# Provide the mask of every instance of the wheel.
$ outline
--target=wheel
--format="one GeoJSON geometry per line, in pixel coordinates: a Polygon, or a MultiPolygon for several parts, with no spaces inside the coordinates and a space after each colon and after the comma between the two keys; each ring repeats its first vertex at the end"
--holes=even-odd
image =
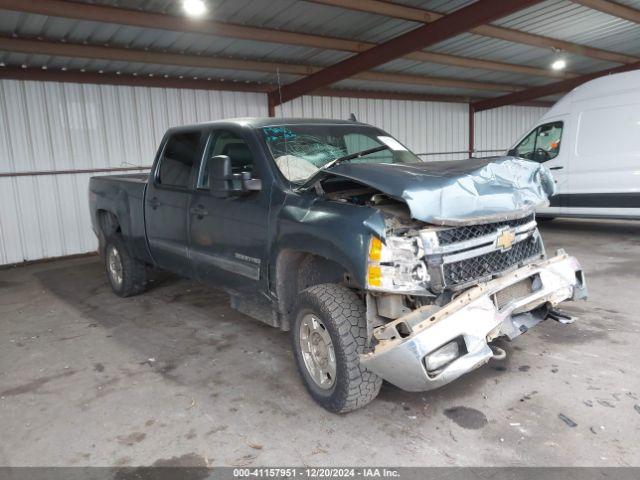
{"type": "Polygon", "coordinates": [[[316,402],[331,412],[342,413],[360,408],[368,404],[378,395],[382,382],[381,378],[361,366],[358,355],[366,351],[365,343],[367,334],[365,308],[364,304],[352,290],[336,284],[323,284],[310,287],[300,293],[293,325],[291,329],[292,346],[297,366],[307,389],[316,402]]]}
{"type": "Polygon", "coordinates": [[[146,269],[144,263],[134,258],[129,252],[122,238],[118,235],[113,235],[106,241],[104,258],[106,274],[112,289],[115,294],[122,297],[126,297],[142,293],[146,287],[146,269]]]}

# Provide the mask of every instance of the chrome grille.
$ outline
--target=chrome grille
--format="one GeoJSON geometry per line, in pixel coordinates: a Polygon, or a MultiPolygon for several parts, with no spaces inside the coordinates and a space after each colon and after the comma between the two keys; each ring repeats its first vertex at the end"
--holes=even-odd
{"type": "Polygon", "coordinates": [[[543,251],[542,244],[539,236],[535,235],[518,243],[514,244],[512,248],[506,251],[497,250],[481,255],[442,265],[443,281],[444,288],[465,284],[500,273],[511,268],[523,264],[525,260],[542,255],[543,251]]]}
{"type": "Polygon", "coordinates": [[[505,227],[517,227],[528,223],[534,220],[534,213],[530,215],[514,220],[467,226],[441,230],[437,232],[438,241],[440,246],[448,245],[484,236],[495,232],[505,227]]]}

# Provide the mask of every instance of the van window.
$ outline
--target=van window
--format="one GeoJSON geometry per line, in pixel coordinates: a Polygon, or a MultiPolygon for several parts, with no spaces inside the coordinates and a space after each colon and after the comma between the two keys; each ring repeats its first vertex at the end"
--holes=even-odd
{"type": "Polygon", "coordinates": [[[586,110],[580,116],[577,150],[578,154],[582,156],[601,155],[614,153],[619,154],[640,152],[640,104],[619,106],[586,110]]]}
{"type": "Polygon", "coordinates": [[[517,145],[514,149],[510,151],[511,155],[541,163],[555,158],[559,153],[563,127],[563,122],[553,122],[538,126],[517,145]]]}
{"type": "Polygon", "coordinates": [[[200,150],[201,132],[198,131],[194,132],[183,132],[172,135],[166,143],[160,163],[157,179],[157,183],[167,186],[185,188],[189,187],[194,169],[200,155],[200,150]]]}

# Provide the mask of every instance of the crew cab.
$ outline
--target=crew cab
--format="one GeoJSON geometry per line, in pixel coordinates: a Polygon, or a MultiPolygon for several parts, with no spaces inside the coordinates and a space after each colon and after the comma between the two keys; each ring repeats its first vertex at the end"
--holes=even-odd
{"type": "Polygon", "coordinates": [[[149,267],[160,268],[226,289],[234,308],[272,326],[290,332],[293,353],[303,381],[312,398],[331,412],[345,412],[364,406],[376,397],[384,379],[410,392],[437,388],[506,353],[494,343],[497,338],[512,339],[549,317],[566,324],[573,320],[555,307],[563,301],[586,298],[585,277],[578,261],[562,251],[547,257],[535,220],[535,209],[547,203],[555,188],[550,172],[539,163],[508,157],[449,162],[424,162],[382,129],[353,121],[271,118],[219,121],[170,129],[162,140],[150,173],[92,177],[89,189],[92,222],[111,287],[122,298],[144,292],[149,267]]]}

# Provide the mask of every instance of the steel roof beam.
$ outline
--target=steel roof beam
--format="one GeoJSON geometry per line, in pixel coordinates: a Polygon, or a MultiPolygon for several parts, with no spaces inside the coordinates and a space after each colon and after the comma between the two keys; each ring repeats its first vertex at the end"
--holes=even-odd
{"type": "Polygon", "coordinates": [[[531,88],[503,96],[477,101],[471,104],[472,108],[477,112],[514,104],[531,101],[537,99],[547,96],[568,91],[590,80],[611,74],[640,69],[640,62],[633,64],[629,64],[588,74],[575,78],[552,83],[543,86],[531,88]]]}
{"type": "MultiPolygon", "coordinates": [[[[140,86],[156,88],[167,88],[249,92],[260,93],[267,93],[276,87],[272,84],[264,84],[197,79],[199,80],[126,75],[117,75],[105,73],[57,71],[32,68],[6,67],[0,69],[0,79],[39,81],[126,86],[140,86]]],[[[478,98],[448,95],[409,93],[371,90],[335,89],[326,88],[313,91],[314,96],[410,101],[420,101],[458,103],[468,103],[478,98]]],[[[521,105],[549,107],[553,104],[548,102],[526,102],[521,105]]]]}
{"type": "MultiPolygon", "coordinates": [[[[197,79],[186,79],[140,76],[136,76],[125,74],[117,75],[109,73],[57,71],[34,68],[5,67],[0,69],[0,79],[12,79],[17,80],[40,81],[127,86],[141,86],[157,88],[171,88],[209,90],[235,91],[267,93],[275,88],[275,84],[265,84],[197,79]]],[[[467,103],[475,98],[460,96],[429,94],[392,92],[376,90],[331,89],[325,88],[313,92],[314,96],[319,96],[416,101],[424,101],[458,103],[467,103]]]]}
{"type": "MultiPolygon", "coordinates": [[[[282,63],[220,58],[192,55],[176,54],[90,45],[0,37],[0,50],[36,55],[41,54],[55,56],[151,64],[199,68],[227,69],[271,73],[278,73],[305,76],[321,71],[323,67],[282,63]]],[[[467,89],[484,91],[511,92],[526,88],[521,86],[445,78],[368,71],[360,73],[352,78],[359,80],[467,89]]]]}
{"type": "Polygon", "coordinates": [[[430,23],[378,45],[372,48],[283,87],[269,94],[270,105],[278,105],[318,89],[343,80],[412,52],[429,46],[455,36],[479,25],[490,22],[542,1],[540,0],[502,0],[498,3],[494,0],[478,0],[478,1],[430,23]]]}
{"type": "Polygon", "coordinates": [[[604,0],[573,0],[574,2],[595,10],[636,23],[640,23],[640,10],[612,1],[604,0]]]}
{"type": "MultiPolygon", "coordinates": [[[[578,55],[616,63],[636,63],[640,58],[634,56],[595,48],[562,40],[503,27],[488,25],[483,25],[471,29],[470,32],[481,35],[542,48],[548,48],[561,50],[578,55]]],[[[308,0],[316,3],[364,12],[388,16],[396,18],[418,22],[431,22],[443,17],[443,14],[418,8],[395,4],[390,2],[377,0],[308,0]]],[[[613,3],[600,0],[584,0],[584,4],[588,3],[613,3]]]]}
{"type": "MultiPolygon", "coordinates": [[[[76,3],[64,0],[50,0],[45,2],[32,0],[0,0],[0,9],[43,15],[81,20],[112,23],[131,26],[211,35],[248,40],[261,41],[359,53],[371,48],[376,44],[345,39],[241,25],[209,20],[195,21],[180,17],[157,13],[137,11],[100,5],[76,3]]],[[[574,76],[570,73],[553,71],[529,66],[423,51],[408,54],[406,58],[418,61],[468,68],[473,68],[555,78],[566,78],[574,76]]]]}

